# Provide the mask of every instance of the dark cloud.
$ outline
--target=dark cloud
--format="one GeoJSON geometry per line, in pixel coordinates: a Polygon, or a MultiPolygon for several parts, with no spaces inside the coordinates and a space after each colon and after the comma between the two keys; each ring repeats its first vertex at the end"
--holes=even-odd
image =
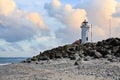
{"type": "Polygon", "coordinates": [[[15,42],[27,39],[31,37],[36,33],[35,28],[32,24],[28,24],[24,22],[21,21],[23,20],[19,20],[11,17],[6,17],[2,15],[0,15],[0,38],[3,39],[4,39],[9,42],[15,42]]]}
{"type": "Polygon", "coordinates": [[[112,16],[116,18],[120,18],[120,11],[115,13],[112,15],[112,16]]]}
{"type": "Polygon", "coordinates": [[[6,51],[5,48],[1,47],[0,46],[0,51],[5,52],[6,51]]]}

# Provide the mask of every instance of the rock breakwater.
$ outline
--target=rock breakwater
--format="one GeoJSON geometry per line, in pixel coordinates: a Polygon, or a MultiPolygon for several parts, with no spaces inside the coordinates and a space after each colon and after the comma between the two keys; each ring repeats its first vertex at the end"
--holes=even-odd
{"type": "Polygon", "coordinates": [[[80,60],[82,59],[87,61],[92,59],[101,58],[106,58],[110,61],[112,62],[113,60],[113,62],[116,61],[120,61],[119,59],[116,59],[120,57],[120,38],[110,38],[105,40],[99,41],[96,43],[90,43],[82,44],[78,44],[78,40],[76,45],[76,42],[72,43],[74,44],[63,45],[65,46],[60,46],[56,48],[50,49],[52,50],[47,50],[41,53],[40,51],[40,54],[29,59],[28,58],[26,62],[36,61],[43,60],[47,60],[61,58],[68,58],[72,60],[80,60]]]}

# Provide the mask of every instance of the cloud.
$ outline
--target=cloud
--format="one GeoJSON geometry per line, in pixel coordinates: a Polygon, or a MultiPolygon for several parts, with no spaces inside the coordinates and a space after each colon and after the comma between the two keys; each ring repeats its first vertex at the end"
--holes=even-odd
{"type": "Polygon", "coordinates": [[[112,16],[115,18],[120,18],[120,1],[118,4],[117,2],[116,11],[112,16]]]}
{"type": "MultiPolygon", "coordinates": [[[[72,42],[77,39],[81,38],[81,32],[80,27],[81,23],[84,19],[88,19],[89,23],[93,25],[93,41],[96,41],[105,39],[109,37],[109,25],[110,25],[109,21],[111,20],[112,32],[112,36],[117,37],[119,37],[117,33],[118,33],[119,23],[120,25],[119,12],[119,2],[118,2],[115,0],[100,0],[98,1],[94,0],[90,1],[92,0],[79,1],[79,3],[74,7],[69,4],[67,4],[63,5],[60,1],[61,0],[54,0],[50,3],[45,4],[45,8],[47,11],[50,17],[53,17],[59,21],[67,27],[63,28],[59,28],[55,33],[56,33],[56,37],[64,43],[64,42],[67,43],[72,42]]],[[[90,32],[89,34],[89,42],[90,40],[90,32]]]]}
{"type": "Polygon", "coordinates": [[[117,2],[114,0],[98,0],[100,1],[92,0],[93,1],[89,0],[85,0],[87,1],[80,2],[77,6],[77,7],[85,9],[89,18],[92,22],[99,23],[101,25],[103,23],[105,23],[105,19],[110,19],[112,14],[115,13],[116,9],[117,2]],[[89,7],[88,5],[89,3],[89,7]]]}
{"type": "Polygon", "coordinates": [[[29,22],[19,19],[14,18],[12,17],[8,17],[0,15],[0,30],[1,34],[0,32],[0,38],[3,39],[4,39],[9,42],[14,42],[23,40],[31,38],[36,32],[37,28],[32,27],[35,25],[29,23],[29,22]]]}
{"type": "Polygon", "coordinates": [[[4,39],[9,42],[17,42],[23,40],[29,39],[31,38],[39,32],[40,33],[44,36],[49,34],[49,31],[46,24],[44,22],[40,14],[36,12],[30,12],[21,10],[17,7],[16,3],[12,0],[0,0],[0,11],[1,9],[0,14],[0,38],[3,39],[4,39]]]}
{"type": "Polygon", "coordinates": [[[12,0],[0,0],[0,14],[5,15],[6,15],[6,16],[10,14],[16,9],[16,5],[14,1],[12,0]]]}
{"type": "Polygon", "coordinates": [[[70,4],[62,5],[60,1],[61,0],[54,0],[50,3],[47,3],[45,4],[45,8],[47,11],[50,17],[54,17],[55,18],[65,25],[67,27],[64,29],[60,29],[57,31],[56,32],[56,37],[60,40],[62,40],[62,42],[73,42],[75,40],[80,38],[79,33],[80,35],[80,25],[84,19],[87,19],[86,15],[86,11],[83,9],[74,9],[70,4]]]}
{"type": "Polygon", "coordinates": [[[17,56],[32,56],[40,53],[38,52],[43,50],[51,48],[56,45],[57,45],[55,37],[51,33],[51,32],[44,21],[43,18],[40,13],[31,11],[23,10],[19,8],[18,7],[16,3],[12,0],[0,0],[0,11],[1,9],[0,16],[0,44],[0,56],[12,56],[10,57],[17,56]],[[8,6],[6,5],[7,3],[11,3],[9,4],[8,5],[8,6]],[[14,2],[14,6],[12,6],[13,4],[14,2]],[[8,7],[9,5],[11,6],[9,7],[8,7]]]}
{"type": "Polygon", "coordinates": [[[39,51],[43,51],[47,49],[50,49],[58,45],[59,42],[55,39],[55,37],[53,33],[49,33],[51,34],[48,36],[42,36],[38,34],[34,36],[32,37],[34,38],[24,40],[17,42],[13,42],[15,43],[8,42],[2,39],[0,39],[0,44],[1,42],[0,47],[0,56],[4,56],[5,58],[5,56],[14,57],[12,56],[17,57],[21,57],[19,56],[24,57],[31,57],[35,55],[37,55],[41,52],[39,51]]]}
{"type": "Polygon", "coordinates": [[[38,25],[41,29],[46,29],[47,27],[42,19],[42,16],[41,18],[40,14],[33,12],[35,13],[28,13],[28,15],[26,15],[26,19],[31,20],[34,24],[38,25]]]}
{"type": "Polygon", "coordinates": [[[87,18],[86,15],[86,13],[84,9],[75,9],[69,4],[67,4],[63,6],[60,2],[59,0],[54,0],[50,3],[45,4],[45,8],[48,12],[49,16],[54,17],[58,19],[63,23],[69,27],[73,26],[71,27],[75,26],[73,27],[79,27],[80,23],[85,19],[87,18]]]}
{"type": "MultiPolygon", "coordinates": [[[[109,37],[108,33],[109,35],[109,22],[111,18],[112,22],[111,20],[112,28],[116,28],[118,23],[119,22],[115,19],[114,18],[112,15],[115,13],[116,13],[116,8],[118,4],[116,3],[119,3],[115,0],[98,0],[100,1],[96,0],[85,0],[87,1],[83,1],[79,3],[76,7],[77,8],[81,8],[86,10],[88,18],[88,20],[92,25],[93,23],[93,30],[94,38],[92,38],[96,41],[108,38],[109,37]]],[[[115,36],[117,35],[113,34],[115,38],[115,36]]]]}
{"type": "Polygon", "coordinates": [[[80,38],[81,38],[81,31],[80,26],[82,22],[85,19],[87,19],[89,23],[93,24],[93,41],[96,41],[108,38],[109,24],[109,20],[111,19],[112,32],[112,36],[116,37],[116,35],[120,37],[119,32],[120,19],[119,16],[120,9],[119,8],[119,4],[120,3],[115,0],[85,0],[79,1],[78,5],[75,5],[78,3],[73,3],[74,1],[68,2],[73,4],[67,4],[66,5],[67,1],[62,0],[47,0],[41,1],[43,0],[39,0],[33,1],[35,0],[29,0],[28,4],[27,2],[26,4],[26,0],[21,0],[23,1],[17,0],[0,0],[0,51],[0,56],[32,56],[40,53],[39,52],[39,51],[43,51],[47,49],[50,49],[56,46],[64,44],[71,43],[80,38]]]}

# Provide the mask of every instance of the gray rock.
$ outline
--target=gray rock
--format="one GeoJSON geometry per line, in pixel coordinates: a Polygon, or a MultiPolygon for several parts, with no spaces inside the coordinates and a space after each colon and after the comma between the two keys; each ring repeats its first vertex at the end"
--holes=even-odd
{"type": "Polygon", "coordinates": [[[69,44],[64,46],[60,46],[56,48],[50,49],[52,50],[47,50],[43,52],[42,52],[38,55],[33,57],[32,59],[31,57],[31,61],[47,60],[51,59],[60,58],[70,58],[71,60],[75,60],[80,57],[81,58],[87,59],[89,55],[90,58],[113,58],[113,56],[120,57],[120,39],[118,38],[109,38],[109,39],[97,42],[98,43],[93,43],[77,44],[69,44]],[[75,55],[78,54],[77,56],[75,55]]]}
{"type": "Polygon", "coordinates": [[[113,62],[118,62],[118,60],[117,59],[109,58],[108,61],[113,62]]]}
{"type": "Polygon", "coordinates": [[[110,59],[112,58],[112,55],[110,54],[108,54],[104,57],[110,59]]]}
{"type": "Polygon", "coordinates": [[[90,61],[92,58],[90,56],[86,56],[84,59],[84,61],[90,61]]]}
{"type": "Polygon", "coordinates": [[[55,58],[62,58],[62,53],[57,52],[56,54],[55,52],[55,58]]]}
{"type": "Polygon", "coordinates": [[[84,62],[81,60],[76,60],[74,64],[76,67],[76,65],[80,65],[84,62]]]}
{"type": "Polygon", "coordinates": [[[103,55],[99,52],[95,51],[95,58],[101,58],[102,56],[103,55]]]}

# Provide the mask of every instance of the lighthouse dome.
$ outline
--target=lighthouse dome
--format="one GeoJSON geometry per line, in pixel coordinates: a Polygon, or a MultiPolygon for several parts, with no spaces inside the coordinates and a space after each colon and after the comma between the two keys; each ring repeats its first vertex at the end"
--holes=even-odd
{"type": "Polygon", "coordinates": [[[88,21],[87,23],[86,18],[82,23],[81,28],[89,27],[88,26],[88,21]]]}

